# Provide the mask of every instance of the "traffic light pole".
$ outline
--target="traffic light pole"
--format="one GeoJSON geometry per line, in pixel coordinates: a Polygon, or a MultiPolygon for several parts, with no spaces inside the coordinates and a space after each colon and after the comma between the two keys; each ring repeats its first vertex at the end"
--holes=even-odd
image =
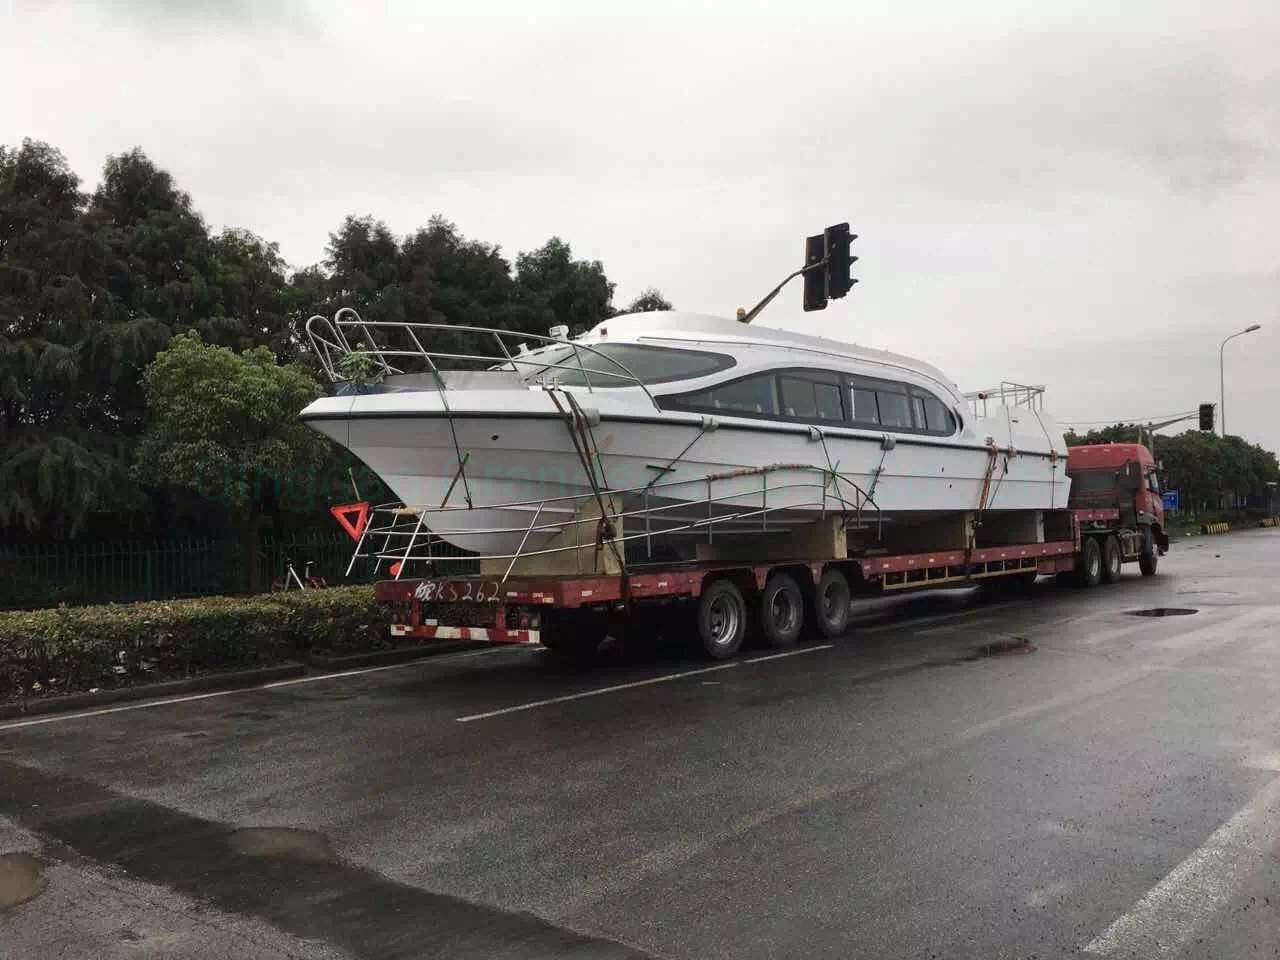
{"type": "Polygon", "coordinates": [[[748,312],[738,317],[739,322],[748,324],[767,306],[771,303],[787,284],[796,277],[800,276],[810,270],[824,269],[827,261],[826,260],[800,268],[789,275],[780,283],[764,298],[748,312]]]}
{"type": "Polygon", "coordinates": [[[748,325],[782,290],[795,277],[805,275],[804,311],[819,310],[826,308],[829,299],[842,299],[857,281],[850,276],[850,267],[858,258],[850,254],[850,244],[855,238],[846,222],[827,227],[822,234],[806,237],[805,265],[790,274],[748,312],[739,308],[737,320],[748,325]]]}

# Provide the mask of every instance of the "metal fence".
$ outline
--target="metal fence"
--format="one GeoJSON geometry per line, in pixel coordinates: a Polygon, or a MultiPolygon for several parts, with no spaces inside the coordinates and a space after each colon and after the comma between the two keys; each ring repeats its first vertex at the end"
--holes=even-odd
{"type": "MultiPolygon", "coordinates": [[[[145,542],[109,542],[92,544],[0,546],[0,609],[16,609],[103,602],[124,602],[246,592],[248,556],[242,542],[231,540],[177,539],[145,542]]],[[[312,562],[311,572],[331,584],[371,582],[372,568],[359,563],[350,577],[344,576],[355,544],[344,534],[337,532],[261,541],[257,554],[257,581],[260,591],[270,590],[273,579],[281,576],[291,558],[300,576],[307,561],[312,562]]]]}

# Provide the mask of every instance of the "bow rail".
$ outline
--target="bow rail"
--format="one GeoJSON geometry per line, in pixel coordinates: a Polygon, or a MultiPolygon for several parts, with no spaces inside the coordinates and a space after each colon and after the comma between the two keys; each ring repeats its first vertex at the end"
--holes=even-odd
{"type": "Polygon", "coordinates": [[[406,321],[365,321],[352,307],[340,308],[331,318],[316,314],[307,320],[306,332],[318,361],[333,383],[348,382],[362,365],[348,358],[364,358],[365,373],[375,384],[424,374],[433,389],[449,389],[444,373],[469,370],[512,373],[525,385],[582,387],[589,393],[604,387],[638,387],[657,408],[656,402],[644,381],[620,361],[599,349],[576,340],[487,327],[406,321]],[[485,345],[473,350],[464,349],[468,343],[485,345]]]}

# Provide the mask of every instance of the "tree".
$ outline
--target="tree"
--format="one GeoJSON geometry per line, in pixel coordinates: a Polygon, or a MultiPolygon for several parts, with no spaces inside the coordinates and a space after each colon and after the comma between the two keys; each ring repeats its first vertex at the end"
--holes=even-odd
{"type": "Polygon", "coordinates": [[[1145,436],[1145,428],[1137,424],[1119,423],[1114,425],[1089,431],[1084,434],[1078,434],[1072,431],[1066,431],[1065,439],[1068,446],[1106,443],[1111,442],[1126,442],[1130,443],[1139,442],[1141,438],[1145,436]]]}
{"type": "Polygon", "coordinates": [[[302,333],[294,313],[293,289],[286,274],[286,266],[276,243],[266,241],[247,230],[227,229],[211,240],[206,280],[209,286],[211,303],[208,314],[197,318],[194,326],[207,341],[242,350],[259,345],[266,345],[281,363],[296,360],[303,349],[302,333]]]}
{"type": "Polygon", "coordinates": [[[163,326],[122,312],[108,290],[109,253],[86,228],[82,215],[86,198],[61,154],[48,145],[27,140],[18,150],[0,148],[0,435],[0,526],[65,537],[81,531],[91,511],[124,511],[137,506],[140,496],[126,472],[127,424],[119,400],[130,391],[137,368],[164,339],[163,326]]]}
{"type": "Polygon", "coordinates": [[[625,314],[646,312],[669,311],[674,309],[673,305],[655,288],[646,288],[637,297],[620,312],[625,314]]]}
{"type": "Polygon", "coordinates": [[[558,237],[553,237],[538,250],[519,254],[516,260],[516,278],[517,294],[526,311],[520,329],[541,333],[553,325],[566,325],[572,330],[587,330],[614,314],[611,301],[615,285],[608,280],[601,261],[573,260],[570,246],[558,237]]]}
{"type": "Polygon", "coordinates": [[[130,151],[109,157],[104,165],[102,182],[93,194],[86,215],[88,227],[109,252],[108,289],[118,305],[129,317],[146,317],[161,321],[176,331],[192,328],[214,312],[215,299],[208,281],[213,251],[208,231],[201,217],[192,209],[190,196],[177,188],[170,173],[157,167],[138,147],[130,151]]]}
{"type": "Polygon", "coordinates": [[[328,453],[328,442],[298,421],[298,412],[321,393],[318,384],[305,370],[295,365],[280,365],[264,346],[238,353],[227,348],[205,344],[195,332],[174,337],[146,369],[147,423],[134,468],[135,476],[150,483],[166,482],[192,489],[238,513],[243,544],[248,552],[249,591],[256,590],[256,555],[260,514],[265,498],[319,466],[328,453]]]}

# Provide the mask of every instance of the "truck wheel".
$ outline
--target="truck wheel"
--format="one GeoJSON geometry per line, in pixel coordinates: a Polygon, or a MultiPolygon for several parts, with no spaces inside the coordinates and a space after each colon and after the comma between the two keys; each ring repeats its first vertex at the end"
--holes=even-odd
{"type": "Polygon", "coordinates": [[[851,609],[851,589],[845,576],[839,570],[829,569],[824,573],[816,587],[813,596],[812,623],[813,629],[823,637],[832,638],[842,635],[848,627],[851,609]]]}
{"type": "Polygon", "coordinates": [[[1080,586],[1089,587],[1094,587],[1100,582],[1102,574],[1102,552],[1096,537],[1089,537],[1083,542],[1081,555],[1078,560],[1077,575],[1077,581],[1080,586]]]}
{"type": "Polygon", "coordinates": [[[746,604],[741,590],[732,581],[723,579],[715,581],[703,590],[699,599],[697,618],[698,635],[702,651],[712,659],[726,659],[734,655],[742,645],[746,624],[746,604]]]}
{"type": "Polygon", "coordinates": [[[789,575],[779,573],[770,577],[761,596],[759,606],[761,635],[768,646],[777,649],[791,647],[797,642],[804,622],[804,599],[794,578],[789,575]]]}
{"type": "Polygon", "coordinates": [[[1151,576],[1156,574],[1158,565],[1158,557],[1156,549],[1154,536],[1149,526],[1143,526],[1142,531],[1142,537],[1143,541],[1141,551],[1138,558],[1140,571],[1145,576],[1151,576]]]}
{"type": "Polygon", "coordinates": [[[1120,580],[1123,557],[1120,543],[1116,536],[1112,534],[1107,536],[1104,542],[1102,552],[1103,565],[1102,570],[1102,580],[1107,583],[1113,583],[1120,580]]]}

